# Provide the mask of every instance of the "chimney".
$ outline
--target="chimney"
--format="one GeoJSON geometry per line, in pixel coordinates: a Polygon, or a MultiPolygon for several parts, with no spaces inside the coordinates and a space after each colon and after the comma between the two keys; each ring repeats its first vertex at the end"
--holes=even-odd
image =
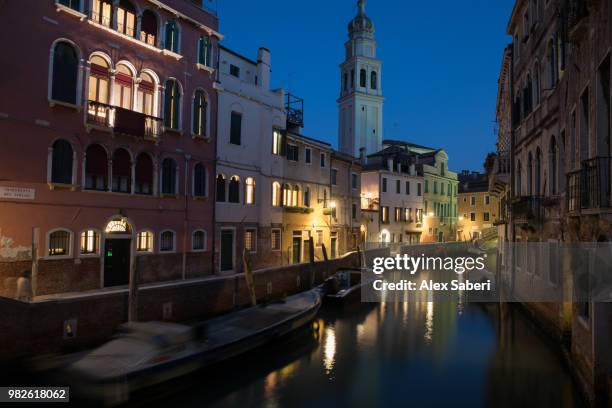
{"type": "Polygon", "coordinates": [[[363,147],[359,149],[359,156],[361,165],[367,165],[367,157],[365,153],[365,150],[367,150],[363,147]]]}
{"type": "Polygon", "coordinates": [[[394,159],[390,158],[388,159],[387,160],[387,167],[390,172],[392,172],[394,171],[393,166],[393,160],[394,159]]]}
{"type": "Polygon", "coordinates": [[[271,89],[270,88],[271,58],[270,51],[266,48],[260,47],[258,51],[257,70],[257,74],[258,82],[259,86],[267,90],[271,89]]]}

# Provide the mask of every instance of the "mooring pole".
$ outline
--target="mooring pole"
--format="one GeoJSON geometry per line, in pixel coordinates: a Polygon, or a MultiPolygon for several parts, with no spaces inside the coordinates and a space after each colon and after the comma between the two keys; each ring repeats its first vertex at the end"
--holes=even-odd
{"type": "Polygon", "coordinates": [[[257,302],[256,297],[253,275],[248,263],[247,255],[247,251],[245,247],[242,254],[243,262],[243,266],[247,288],[249,292],[250,297],[252,306],[256,306],[257,302]]]}
{"type": "Polygon", "coordinates": [[[138,319],[138,279],[139,279],[136,266],[136,258],[134,255],[133,247],[131,252],[130,250],[130,272],[129,283],[128,306],[128,322],[136,322],[138,319]]]}

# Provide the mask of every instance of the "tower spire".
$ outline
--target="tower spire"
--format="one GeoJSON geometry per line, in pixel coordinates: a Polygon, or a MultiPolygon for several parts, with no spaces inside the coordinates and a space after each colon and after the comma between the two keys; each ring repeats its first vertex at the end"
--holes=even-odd
{"type": "Polygon", "coordinates": [[[365,10],[366,0],[358,0],[358,3],[359,15],[365,15],[365,10]]]}

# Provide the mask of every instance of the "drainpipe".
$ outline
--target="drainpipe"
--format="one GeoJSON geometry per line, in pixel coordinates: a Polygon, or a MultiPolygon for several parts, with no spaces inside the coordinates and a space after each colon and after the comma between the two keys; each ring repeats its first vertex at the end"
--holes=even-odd
{"type": "Polygon", "coordinates": [[[182,266],[182,279],[185,280],[186,278],[187,246],[188,242],[188,194],[189,166],[189,162],[191,158],[191,154],[185,154],[184,175],[184,211],[183,234],[183,243],[182,266]]]}
{"type": "MultiPolygon", "coordinates": [[[[514,47],[511,47],[510,52],[510,103],[509,107],[510,115],[510,139],[511,144],[510,167],[510,207],[508,224],[511,229],[511,242],[514,247],[516,240],[516,234],[513,221],[512,201],[516,194],[515,179],[515,135],[514,112],[514,97],[515,93],[514,72],[514,47]]],[[[514,291],[516,272],[516,266],[514,261],[516,248],[513,248],[512,253],[512,259],[510,259],[512,275],[511,288],[512,294],[514,291]]]]}

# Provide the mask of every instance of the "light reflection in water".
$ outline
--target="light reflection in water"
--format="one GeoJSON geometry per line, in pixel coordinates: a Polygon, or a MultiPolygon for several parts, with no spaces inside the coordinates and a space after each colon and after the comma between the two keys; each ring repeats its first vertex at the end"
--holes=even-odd
{"type": "Polygon", "coordinates": [[[329,376],[334,368],[336,349],[336,341],[335,330],[333,326],[328,326],[325,330],[324,357],[323,361],[326,372],[329,376]]]}
{"type": "Polygon", "coordinates": [[[424,337],[426,344],[430,344],[433,338],[434,326],[433,320],[434,316],[434,305],[432,291],[428,292],[428,297],[426,313],[425,328],[425,332],[424,337]]]}

